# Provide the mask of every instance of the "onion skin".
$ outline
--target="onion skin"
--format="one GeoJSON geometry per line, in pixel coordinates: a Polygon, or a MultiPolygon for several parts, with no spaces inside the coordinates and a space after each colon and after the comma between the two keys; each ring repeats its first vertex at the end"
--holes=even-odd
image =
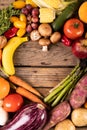
{"type": "Polygon", "coordinates": [[[14,130],[12,129],[19,130],[41,130],[45,124],[47,119],[47,113],[45,107],[41,104],[35,103],[31,103],[33,104],[28,104],[24,106],[24,107],[20,109],[9,123],[3,127],[0,128],[0,130],[14,130]]]}
{"type": "Polygon", "coordinates": [[[43,130],[48,130],[54,126],[61,121],[62,121],[68,117],[71,111],[71,109],[70,105],[67,101],[63,101],[63,102],[59,104],[55,107],[54,107],[50,113],[49,114],[49,119],[46,125],[43,130]]]}

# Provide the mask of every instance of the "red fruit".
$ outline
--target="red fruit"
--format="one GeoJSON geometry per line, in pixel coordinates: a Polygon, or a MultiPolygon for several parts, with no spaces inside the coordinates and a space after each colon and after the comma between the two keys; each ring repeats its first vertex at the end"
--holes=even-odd
{"type": "Polygon", "coordinates": [[[87,40],[85,39],[78,39],[80,40],[76,40],[72,45],[72,51],[75,56],[81,59],[86,58],[87,58],[87,40]]]}
{"type": "Polygon", "coordinates": [[[23,103],[23,99],[21,95],[14,93],[15,94],[10,94],[4,98],[3,103],[3,108],[8,112],[17,112],[15,111],[19,110],[23,103]]]}
{"type": "Polygon", "coordinates": [[[38,23],[31,23],[31,25],[33,29],[37,29],[38,27],[38,23]]]}
{"type": "Polygon", "coordinates": [[[32,16],[38,16],[39,14],[39,9],[38,8],[34,8],[32,11],[32,16]]]}
{"type": "Polygon", "coordinates": [[[68,38],[64,35],[63,35],[61,39],[61,42],[66,46],[71,46],[72,42],[72,40],[68,38]]]}
{"type": "Polygon", "coordinates": [[[30,24],[28,25],[27,25],[26,29],[27,33],[29,33],[33,30],[30,24]]]}

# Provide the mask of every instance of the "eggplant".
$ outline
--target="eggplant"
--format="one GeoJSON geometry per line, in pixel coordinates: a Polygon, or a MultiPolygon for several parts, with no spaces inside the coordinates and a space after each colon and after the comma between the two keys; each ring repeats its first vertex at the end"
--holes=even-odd
{"type": "Polygon", "coordinates": [[[28,104],[23,107],[14,115],[13,119],[4,126],[0,128],[0,130],[41,130],[45,124],[47,119],[47,113],[46,109],[42,104],[36,103],[30,103],[32,104],[28,104]]]}

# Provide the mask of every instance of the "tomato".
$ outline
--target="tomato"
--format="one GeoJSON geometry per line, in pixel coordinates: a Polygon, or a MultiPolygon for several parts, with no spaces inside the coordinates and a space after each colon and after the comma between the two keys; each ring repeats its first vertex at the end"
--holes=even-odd
{"type": "Polygon", "coordinates": [[[65,22],[63,30],[65,35],[69,38],[73,40],[82,36],[84,32],[84,26],[82,22],[78,19],[77,18],[73,18],[71,19],[70,19],[65,22]]]}
{"type": "Polygon", "coordinates": [[[4,98],[3,103],[3,108],[8,112],[15,112],[20,109],[23,103],[23,97],[21,95],[14,93],[15,94],[10,94],[6,97],[4,98]]]}
{"type": "Polygon", "coordinates": [[[0,78],[0,99],[2,99],[9,94],[10,90],[10,85],[8,81],[1,77],[0,78]]]}

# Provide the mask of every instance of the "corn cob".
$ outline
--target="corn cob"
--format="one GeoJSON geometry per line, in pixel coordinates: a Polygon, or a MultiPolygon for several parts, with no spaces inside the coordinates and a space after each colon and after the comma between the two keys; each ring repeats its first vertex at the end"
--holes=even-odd
{"type": "Polygon", "coordinates": [[[49,8],[41,8],[39,9],[40,13],[40,17],[39,15],[40,19],[40,23],[49,23],[53,22],[53,21],[55,18],[55,11],[53,9],[49,8]]]}
{"type": "Polygon", "coordinates": [[[37,6],[41,7],[52,8],[52,7],[44,2],[44,0],[32,0],[37,6]]]}
{"type": "Polygon", "coordinates": [[[52,7],[57,9],[59,7],[57,6],[61,4],[61,1],[59,0],[44,0],[45,3],[52,7]]]}

